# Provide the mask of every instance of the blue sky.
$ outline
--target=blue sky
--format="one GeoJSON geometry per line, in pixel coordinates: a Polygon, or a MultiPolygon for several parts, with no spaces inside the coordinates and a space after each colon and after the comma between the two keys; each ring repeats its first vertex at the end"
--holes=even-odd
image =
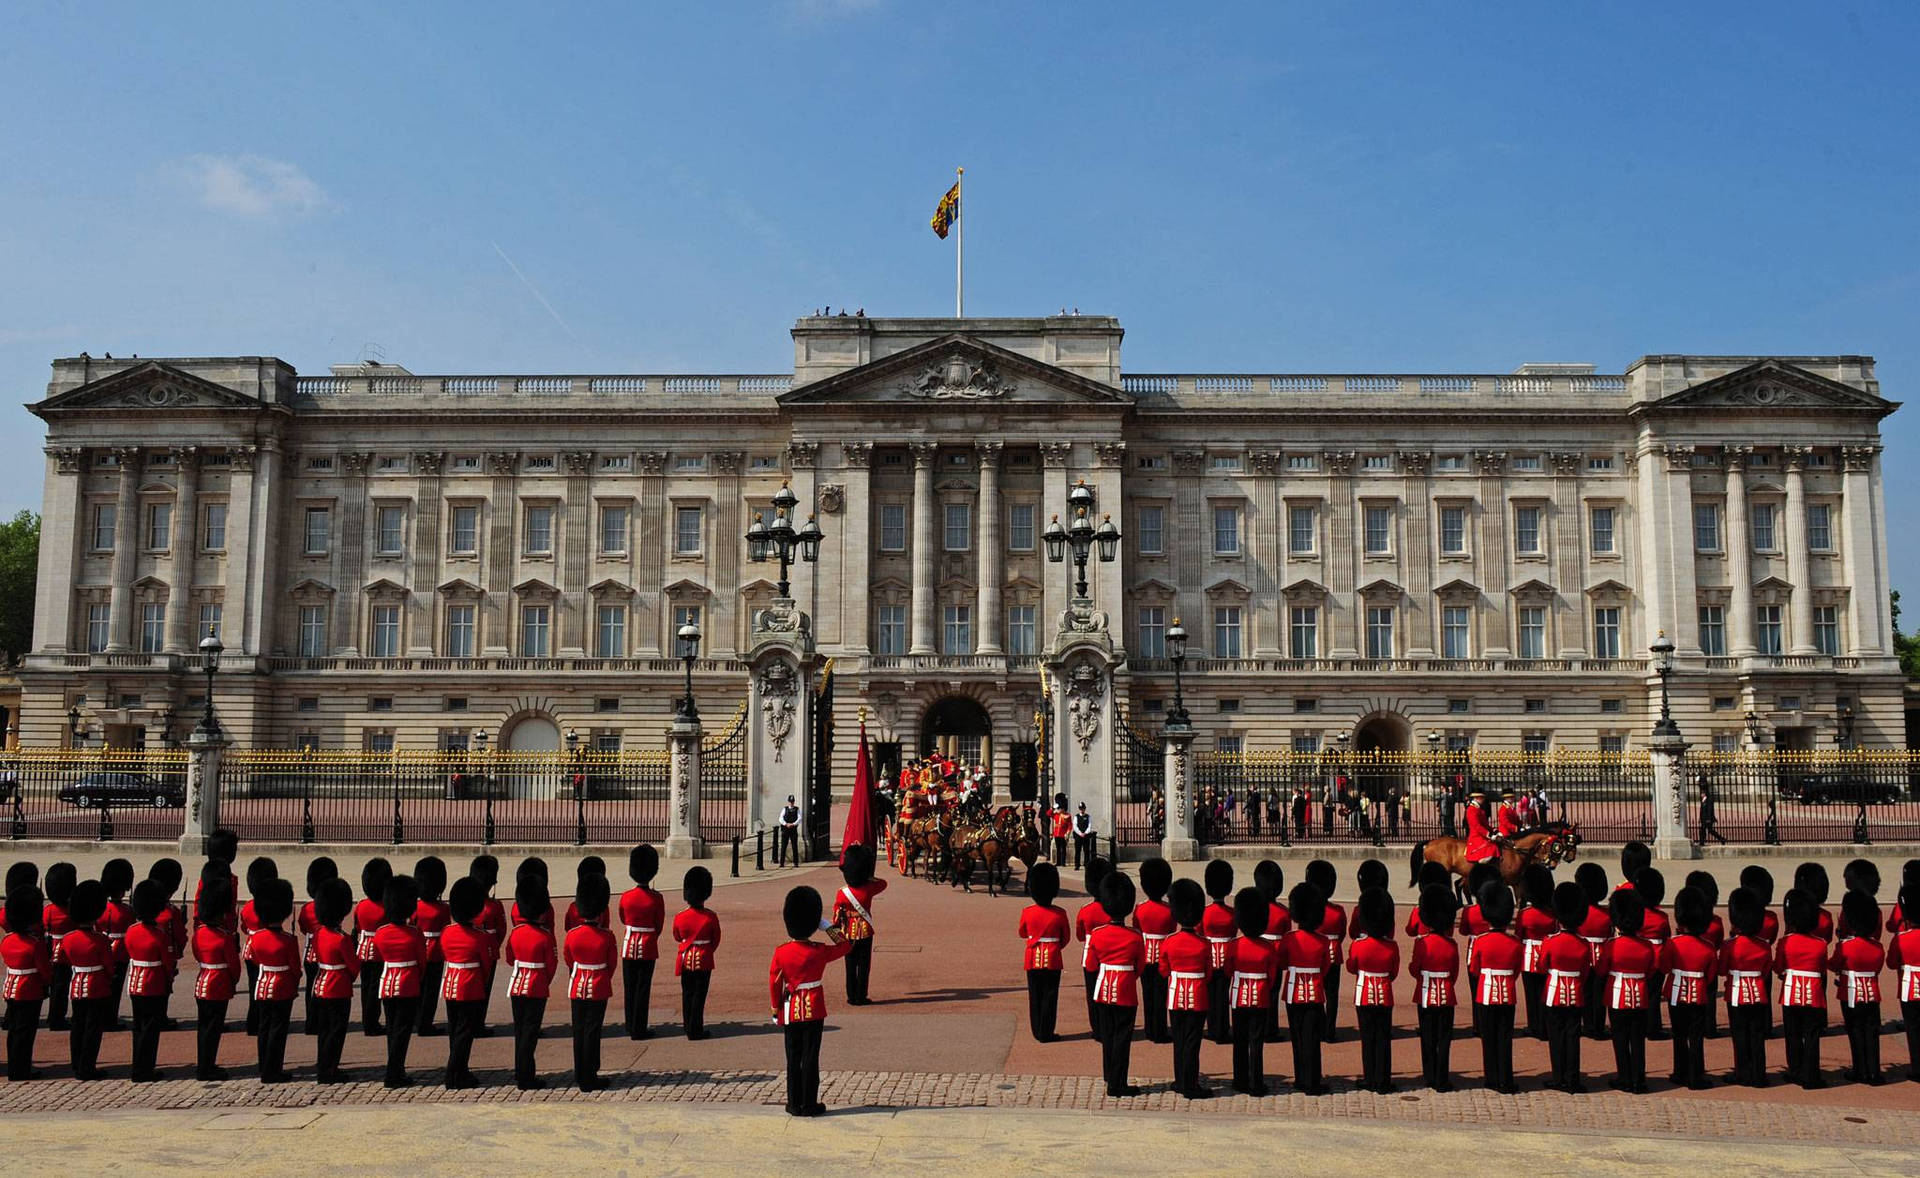
{"type": "MultiPolygon", "coordinates": [[[[357,357],[368,344],[419,372],[783,371],[791,318],[826,303],[890,315],[950,313],[952,254],[926,224],[957,163],[968,167],[968,310],[981,314],[1046,314],[1066,304],[1122,317],[1133,371],[1505,371],[1526,360],[1589,360],[1612,372],[1653,351],[1874,353],[1888,397],[1910,398],[1920,300],[1918,7],[1908,4],[919,4],[898,0],[764,0],[696,5],[6,5],[0,17],[0,371],[8,407],[40,396],[54,355],[273,353],[308,371],[357,357]]],[[[0,407],[0,508],[38,507],[42,466],[37,420],[0,407]]],[[[1887,424],[1889,507],[1894,529],[1920,493],[1913,409],[1887,424]]],[[[1920,558],[1895,547],[1896,584],[1920,593],[1920,558]]]]}

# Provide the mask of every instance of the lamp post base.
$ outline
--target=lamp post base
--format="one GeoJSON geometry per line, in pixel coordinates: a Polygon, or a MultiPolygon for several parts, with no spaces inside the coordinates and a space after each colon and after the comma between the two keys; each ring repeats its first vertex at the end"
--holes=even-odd
{"type": "Polygon", "coordinates": [[[1201,858],[1201,845],[1197,839],[1182,837],[1165,838],[1161,845],[1161,857],[1170,862],[1187,862],[1196,861],[1201,858]]]}
{"type": "Polygon", "coordinates": [[[1656,858],[1666,860],[1685,861],[1696,860],[1701,857],[1699,846],[1687,838],[1660,837],[1654,840],[1653,850],[1656,858]]]}
{"type": "Polygon", "coordinates": [[[665,856],[670,859],[681,860],[691,860],[705,858],[704,840],[698,837],[682,836],[670,836],[665,841],[665,856]]]}

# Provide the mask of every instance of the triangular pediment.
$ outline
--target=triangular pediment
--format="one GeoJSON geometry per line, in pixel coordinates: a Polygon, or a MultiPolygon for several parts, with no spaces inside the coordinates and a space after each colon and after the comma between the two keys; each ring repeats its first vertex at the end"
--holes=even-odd
{"type": "Polygon", "coordinates": [[[513,592],[517,595],[524,597],[556,597],[560,594],[558,588],[540,578],[530,578],[513,586],[513,592]]]}
{"type": "Polygon", "coordinates": [[[588,587],[588,594],[597,597],[629,597],[634,595],[635,591],[633,587],[623,582],[613,578],[605,578],[588,587]]]}
{"type": "Polygon", "coordinates": [[[271,407],[259,400],[158,361],[146,361],[51,397],[31,407],[36,412],[88,409],[239,409],[258,410],[271,407]]]}
{"type": "Polygon", "coordinates": [[[482,593],[480,587],[463,578],[455,578],[438,586],[436,591],[441,595],[449,597],[479,597],[482,593]]]}
{"type": "Polygon", "coordinates": [[[1313,599],[1323,599],[1329,594],[1325,586],[1309,578],[1303,578],[1288,585],[1282,589],[1282,595],[1290,600],[1313,599]]]}
{"type": "Polygon", "coordinates": [[[1625,585],[1617,580],[1607,579],[1588,587],[1585,591],[1587,595],[1595,597],[1612,596],[1626,597],[1631,595],[1631,590],[1625,585]]]}
{"type": "Polygon", "coordinates": [[[757,578],[741,585],[738,590],[743,597],[756,594],[772,594],[777,593],[778,586],[773,582],[765,578],[757,578]]]}
{"type": "Polygon", "coordinates": [[[1473,583],[1462,578],[1456,578],[1437,587],[1434,592],[1437,597],[1450,600],[1476,600],[1481,594],[1480,588],[1473,583]]]}
{"type": "Polygon", "coordinates": [[[707,586],[691,579],[683,578],[665,586],[663,591],[666,596],[674,599],[703,598],[709,596],[711,592],[707,586]]]}
{"type": "Polygon", "coordinates": [[[792,390],[777,398],[782,405],[847,404],[914,408],[1036,404],[1132,405],[1132,399],[1119,389],[961,333],[952,333],[792,390]]]}
{"type": "Polygon", "coordinates": [[[169,587],[166,582],[154,576],[150,575],[141,578],[132,583],[131,588],[135,593],[146,593],[158,590],[165,590],[169,587]]]}
{"type": "Polygon", "coordinates": [[[381,578],[365,585],[362,591],[369,597],[381,598],[404,597],[408,595],[410,591],[405,587],[387,578],[381,578]]]}
{"type": "Polygon", "coordinates": [[[335,594],[334,586],[313,578],[306,578],[292,586],[289,591],[290,595],[309,597],[335,594]]]}
{"type": "Polygon", "coordinates": [[[1776,576],[1770,576],[1755,584],[1754,588],[1755,592],[1771,592],[1790,593],[1792,589],[1792,584],[1776,576]]]}
{"type": "Polygon", "coordinates": [[[1371,599],[1394,599],[1404,595],[1404,590],[1399,584],[1388,579],[1380,578],[1360,587],[1357,592],[1361,597],[1371,599]]]}
{"type": "Polygon", "coordinates": [[[1250,590],[1242,583],[1230,577],[1221,579],[1206,588],[1205,592],[1208,597],[1237,597],[1244,598],[1250,596],[1250,590]]]}
{"type": "Polygon", "coordinates": [[[1133,592],[1137,594],[1149,594],[1170,597],[1177,596],[1178,590],[1176,586],[1158,578],[1148,578],[1134,583],[1133,592]]]}
{"type": "Polygon", "coordinates": [[[1556,595],[1553,587],[1537,579],[1530,579],[1509,589],[1509,594],[1517,599],[1551,599],[1556,595]]]}
{"type": "Polygon", "coordinates": [[[1653,402],[1651,408],[1662,411],[1724,408],[1768,412],[1854,412],[1883,416],[1898,407],[1895,403],[1844,383],[1776,359],[1764,359],[1740,369],[1706,381],[1653,402]]]}

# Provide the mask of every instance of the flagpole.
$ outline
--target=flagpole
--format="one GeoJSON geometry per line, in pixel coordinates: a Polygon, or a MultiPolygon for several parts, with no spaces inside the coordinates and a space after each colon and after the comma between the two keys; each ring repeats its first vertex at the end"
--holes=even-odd
{"type": "Polygon", "coordinates": [[[956,172],[956,205],[960,214],[956,224],[956,318],[964,318],[964,228],[966,216],[961,190],[964,172],[964,167],[957,167],[956,172]]]}

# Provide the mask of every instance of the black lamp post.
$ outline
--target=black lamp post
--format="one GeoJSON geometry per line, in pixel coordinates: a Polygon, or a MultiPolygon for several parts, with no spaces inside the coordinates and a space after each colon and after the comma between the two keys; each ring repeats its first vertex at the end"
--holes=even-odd
{"type": "Polygon", "coordinates": [[[1852,705],[1843,701],[1836,711],[1838,746],[1843,749],[1852,748],[1855,720],[1855,714],[1852,705]]]}
{"type": "Polygon", "coordinates": [[[796,529],[792,522],[792,512],[799,501],[788,484],[783,484],[772,500],[776,515],[770,524],[757,517],[746,533],[749,559],[756,563],[765,561],[771,554],[779,560],[778,596],[783,599],[790,598],[789,568],[795,558],[810,563],[817,559],[819,544],[824,534],[811,514],[804,525],[796,529]]]}
{"type": "Polygon", "coordinates": [[[162,742],[169,749],[176,747],[175,733],[177,722],[177,715],[173,707],[169,705],[162,714],[161,721],[162,727],[161,734],[162,742]]]}
{"type": "Polygon", "coordinates": [[[692,677],[694,661],[698,651],[701,635],[698,625],[690,622],[678,627],[677,636],[685,673],[685,691],[677,706],[676,715],[679,720],[694,721],[698,719],[698,713],[694,698],[692,677]]]}
{"type": "Polygon", "coordinates": [[[1190,715],[1184,706],[1182,670],[1186,657],[1188,633],[1176,617],[1165,633],[1166,649],[1174,670],[1175,682],[1175,696],[1172,707],[1166,715],[1165,726],[1170,729],[1185,729],[1191,727],[1190,715]]]}
{"type": "Polygon", "coordinates": [[[86,733],[77,702],[70,707],[68,715],[69,725],[70,747],[76,749],[80,748],[86,733]]]}
{"type": "Polygon", "coordinates": [[[483,728],[475,729],[470,746],[480,757],[480,774],[469,774],[469,779],[481,789],[484,802],[483,845],[491,845],[495,842],[496,828],[493,805],[494,791],[487,760],[489,733],[483,728]]]}
{"type": "Polygon", "coordinates": [[[1672,718],[1670,707],[1669,679],[1674,667],[1675,644],[1666,636],[1664,631],[1660,631],[1650,648],[1655,669],[1660,679],[1661,695],[1661,707],[1660,718],[1652,730],[1655,737],[1679,737],[1680,730],[1672,718]]]}
{"type": "Polygon", "coordinates": [[[1756,750],[1760,748],[1763,737],[1758,714],[1750,709],[1745,712],[1744,718],[1746,734],[1750,745],[1756,750]]]}
{"type": "Polygon", "coordinates": [[[214,712],[213,692],[214,678],[218,670],[224,648],[216,633],[210,628],[208,634],[198,644],[203,672],[206,678],[206,690],[202,721],[199,731],[204,737],[211,738],[219,736],[219,729],[214,712]]]}
{"type": "Polygon", "coordinates": [[[1088,595],[1086,568],[1089,556],[1097,542],[1100,562],[1109,563],[1115,559],[1122,534],[1107,515],[1097,528],[1089,519],[1094,500],[1093,491],[1081,479],[1069,493],[1067,500],[1071,525],[1063,527],[1056,513],[1043,534],[1049,562],[1058,563],[1064,560],[1067,549],[1071,546],[1075,567],[1075,597],[1083,601],[1088,595]]]}
{"type": "Polygon", "coordinates": [[[576,845],[585,845],[587,837],[584,803],[587,787],[583,756],[580,750],[580,738],[577,730],[570,727],[565,731],[564,738],[569,760],[573,770],[573,789],[576,801],[576,845]]]}

